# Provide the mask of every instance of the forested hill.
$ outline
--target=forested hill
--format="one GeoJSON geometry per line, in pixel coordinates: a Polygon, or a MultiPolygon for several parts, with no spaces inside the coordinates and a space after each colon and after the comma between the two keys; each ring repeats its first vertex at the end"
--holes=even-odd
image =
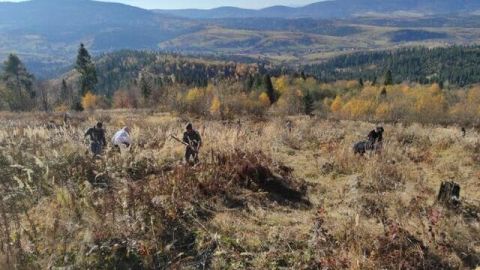
{"type": "Polygon", "coordinates": [[[266,63],[254,64],[247,64],[230,61],[225,61],[213,58],[194,56],[183,56],[172,54],[157,53],[142,51],[123,50],[117,52],[106,54],[97,58],[95,62],[98,79],[98,83],[96,87],[96,92],[103,95],[112,96],[115,91],[121,89],[127,89],[136,85],[141,77],[147,78],[154,86],[158,87],[175,84],[196,87],[206,86],[210,82],[228,80],[240,80],[249,76],[253,76],[264,72],[266,63]]]}
{"type": "Polygon", "coordinates": [[[480,39],[479,17],[475,11],[480,9],[480,0],[347,0],[325,1],[299,8],[273,7],[262,10],[254,10],[254,18],[247,18],[239,10],[230,8],[214,10],[222,16],[208,16],[204,19],[183,18],[117,3],[86,0],[33,0],[17,2],[0,2],[0,59],[6,59],[11,52],[17,54],[36,78],[49,79],[57,77],[70,67],[74,60],[79,43],[83,43],[93,56],[124,49],[139,50],[153,50],[186,54],[211,54],[229,56],[244,56],[263,59],[280,64],[299,65],[315,63],[346,52],[356,52],[374,49],[378,50],[409,46],[443,46],[447,44],[468,45],[477,44],[480,39]]]}
{"type": "Polygon", "coordinates": [[[327,81],[331,81],[343,79],[359,79],[361,78],[371,80],[381,79],[387,70],[391,70],[393,75],[394,82],[398,83],[404,81],[413,81],[423,83],[437,82],[455,84],[453,85],[463,86],[480,82],[480,46],[471,46],[467,47],[459,46],[444,48],[435,48],[431,49],[422,47],[409,48],[390,51],[386,51],[364,52],[344,55],[333,58],[325,63],[307,66],[303,69],[305,73],[312,75],[321,80],[327,81]]]}
{"type": "MultiPolygon", "coordinates": [[[[275,76],[281,72],[292,73],[291,69],[285,66],[275,66],[264,62],[254,63],[249,59],[250,63],[245,64],[245,58],[238,61],[228,61],[211,57],[190,56],[142,51],[123,50],[117,52],[105,54],[96,58],[95,64],[99,81],[96,87],[96,93],[111,97],[116,90],[136,87],[141,77],[147,78],[156,87],[179,85],[204,87],[209,83],[229,80],[243,82],[259,79],[265,73],[275,76]]],[[[423,47],[408,48],[395,50],[367,52],[348,54],[336,57],[322,64],[300,66],[298,70],[324,81],[349,80],[360,79],[381,82],[386,71],[391,69],[395,83],[406,81],[425,83],[437,82],[448,83],[459,86],[463,86],[480,82],[480,46],[465,47],[461,46],[431,49],[423,47]]]]}

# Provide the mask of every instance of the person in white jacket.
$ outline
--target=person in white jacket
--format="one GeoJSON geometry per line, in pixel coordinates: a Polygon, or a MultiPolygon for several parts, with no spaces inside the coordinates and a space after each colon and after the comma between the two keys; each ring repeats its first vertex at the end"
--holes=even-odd
{"type": "Polygon", "coordinates": [[[122,145],[126,147],[126,148],[130,147],[131,143],[130,133],[130,129],[129,127],[125,127],[120,130],[116,132],[112,139],[112,145],[115,147],[121,147],[122,145]]]}

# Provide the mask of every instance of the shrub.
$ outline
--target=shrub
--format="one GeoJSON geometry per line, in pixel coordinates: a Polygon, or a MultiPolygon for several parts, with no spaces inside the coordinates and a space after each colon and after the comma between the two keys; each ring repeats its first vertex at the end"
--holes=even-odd
{"type": "Polygon", "coordinates": [[[98,97],[90,92],[87,92],[83,97],[81,103],[83,109],[88,110],[94,110],[97,108],[98,104],[97,105],[98,99],[98,97]]]}

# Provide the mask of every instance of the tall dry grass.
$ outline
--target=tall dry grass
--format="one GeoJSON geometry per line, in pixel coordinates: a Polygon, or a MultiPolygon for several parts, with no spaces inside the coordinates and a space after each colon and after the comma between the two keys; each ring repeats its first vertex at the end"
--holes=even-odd
{"type": "Polygon", "coordinates": [[[192,120],[204,139],[200,165],[193,167],[182,164],[183,146],[168,138],[172,134],[180,136],[187,119],[166,114],[156,114],[145,111],[106,111],[93,114],[73,115],[68,126],[61,125],[61,115],[25,114],[2,114],[0,118],[0,195],[0,269],[37,269],[64,267],[75,269],[376,269],[473,269],[480,264],[479,193],[478,134],[471,130],[464,139],[456,128],[386,125],[384,152],[360,158],[351,152],[353,143],[364,138],[373,126],[369,123],[345,121],[332,122],[313,118],[294,117],[292,132],[285,129],[285,119],[276,118],[260,121],[241,119],[240,123],[203,120],[192,120]],[[107,148],[102,159],[92,159],[82,133],[99,119],[105,122],[108,137],[125,125],[131,126],[135,145],[128,151],[118,152],[107,148]],[[441,182],[448,179],[456,180],[462,187],[462,206],[456,209],[443,208],[434,201],[441,182]]]}

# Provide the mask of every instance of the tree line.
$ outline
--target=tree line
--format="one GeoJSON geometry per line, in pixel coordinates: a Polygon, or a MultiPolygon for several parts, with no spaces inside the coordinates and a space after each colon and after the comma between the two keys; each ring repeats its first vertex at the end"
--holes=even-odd
{"type": "MultiPolygon", "coordinates": [[[[85,46],[80,44],[75,63],[75,70],[56,80],[50,81],[38,81],[27,69],[18,56],[11,54],[4,63],[0,77],[0,110],[25,111],[37,109],[48,111],[87,110],[117,108],[160,108],[207,115],[217,115],[223,118],[241,114],[252,114],[261,115],[268,111],[283,114],[325,112],[326,99],[332,102],[339,97],[344,101],[356,96],[366,86],[380,89],[378,95],[384,97],[392,85],[419,83],[425,85],[436,84],[442,91],[480,82],[480,71],[475,67],[480,59],[480,46],[427,49],[423,48],[414,48],[385,52],[368,52],[336,57],[327,63],[305,67],[301,73],[263,63],[243,63],[171,54],[124,50],[92,58],[85,46]],[[339,88],[343,84],[349,85],[339,88]]],[[[344,111],[360,106],[348,105],[341,115],[350,115],[344,111]]]]}
{"type": "MultiPolygon", "coordinates": [[[[33,74],[28,71],[25,65],[18,56],[14,54],[10,54],[4,63],[2,71],[0,74],[0,110],[21,111],[28,111],[36,109],[41,109],[47,111],[51,110],[52,88],[54,87],[49,82],[36,80],[33,74]]],[[[55,99],[55,103],[62,103],[71,106],[67,109],[82,110],[81,99],[86,93],[95,91],[98,80],[95,66],[89,53],[82,43],[80,45],[75,65],[75,69],[79,74],[77,91],[73,91],[73,88],[68,86],[65,79],[62,80],[58,94],[55,99]]]]}
{"type": "Polygon", "coordinates": [[[51,111],[83,110],[92,108],[131,107],[152,107],[158,105],[160,99],[164,98],[167,93],[179,88],[203,87],[224,82],[232,84],[240,82],[243,90],[257,88],[264,84],[267,70],[276,70],[264,63],[241,63],[217,59],[183,56],[172,54],[125,50],[99,56],[94,59],[83,44],[80,44],[74,66],[74,72],[69,72],[59,79],[47,81],[39,81],[30,73],[17,55],[11,54],[4,63],[1,74],[0,87],[0,110],[25,111],[36,109],[51,111]]]}

